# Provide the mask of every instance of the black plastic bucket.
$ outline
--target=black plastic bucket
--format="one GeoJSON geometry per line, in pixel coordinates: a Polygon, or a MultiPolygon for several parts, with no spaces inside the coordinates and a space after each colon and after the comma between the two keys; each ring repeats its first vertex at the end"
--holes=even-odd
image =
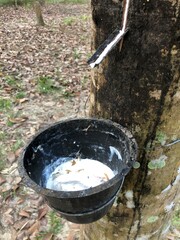
{"type": "Polygon", "coordinates": [[[60,212],[63,217],[70,221],[78,223],[89,223],[97,220],[104,216],[112,205],[118,192],[122,185],[125,176],[129,171],[136,160],[137,150],[137,145],[135,140],[129,131],[118,124],[115,123],[108,120],[89,118],[82,118],[78,119],[72,119],[59,122],[49,127],[45,130],[36,135],[25,149],[19,162],[19,172],[25,184],[29,187],[33,189],[38,193],[44,196],[49,206],[60,212]],[[44,172],[48,165],[49,172],[53,172],[56,164],[61,164],[60,159],[71,159],[79,157],[86,159],[85,158],[97,160],[108,166],[116,173],[115,176],[106,182],[94,187],[79,191],[59,191],[51,190],[46,188],[46,179],[44,176],[44,172]]]}

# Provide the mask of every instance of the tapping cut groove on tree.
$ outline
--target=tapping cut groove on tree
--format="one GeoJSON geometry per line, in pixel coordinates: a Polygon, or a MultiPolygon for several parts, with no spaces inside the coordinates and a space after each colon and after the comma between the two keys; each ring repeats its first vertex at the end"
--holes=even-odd
{"type": "MultiPolygon", "coordinates": [[[[124,183],[123,190],[118,199],[117,205],[113,207],[107,216],[98,222],[82,227],[82,233],[81,240],[95,240],[99,239],[108,240],[135,240],[139,239],[156,240],[162,239],[164,240],[168,231],[173,212],[173,204],[178,202],[179,196],[179,161],[180,149],[179,145],[180,121],[180,103],[179,92],[180,70],[179,66],[180,52],[178,41],[179,41],[177,32],[180,24],[179,13],[179,0],[173,2],[168,0],[162,1],[138,1],[132,0],[130,5],[128,17],[128,26],[130,30],[123,44],[123,51],[119,52],[119,46],[115,47],[98,67],[92,71],[90,115],[102,118],[108,118],[125,126],[131,130],[137,141],[139,146],[139,156],[138,158],[139,166],[131,172],[124,183]],[[158,139],[158,132],[160,132],[167,136],[163,146],[158,139]],[[128,207],[127,191],[132,191],[132,208],[128,207]],[[172,187],[169,187],[173,179],[178,179],[172,187]],[[167,188],[166,195],[161,192],[167,188]],[[151,93],[158,93],[158,97],[155,96],[151,93]]],[[[99,1],[91,0],[94,35],[93,38],[94,50],[98,47],[100,43],[106,39],[107,33],[112,31],[119,23],[123,14],[122,1],[117,1],[101,0],[99,1]]]]}
{"type": "Polygon", "coordinates": [[[126,0],[124,1],[123,16],[122,27],[119,31],[119,28],[113,31],[113,33],[99,46],[97,50],[93,55],[88,61],[88,64],[93,68],[102,62],[102,61],[107,55],[116,45],[120,40],[120,51],[122,47],[123,38],[125,34],[126,34],[128,30],[127,25],[127,20],[129,8],[130,0],[126,0]]]}

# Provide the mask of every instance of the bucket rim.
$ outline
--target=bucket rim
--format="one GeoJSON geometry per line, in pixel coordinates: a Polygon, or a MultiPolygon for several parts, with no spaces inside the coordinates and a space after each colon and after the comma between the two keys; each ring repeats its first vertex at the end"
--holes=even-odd
{"type": "Polygon", "coordinates": [[[118,123],[112,121],[108,119],[89,117],[82,117],[78,118],[67,118],[54,123],[47,126],[39,131],[30,139],[26,145],[26,146],[22,151],[18,160],[18,168],[19,174],[22,179],[22,182],[28,187],[29,187],[35,191],[39,194],[49,197],[62,198],[60,199],[70,198],[74,198],[87,197],[98,193],[111,187],[121,181],[125,177],[132,167],[136,160],[138,148],[137,143],[135,139],[129,130],[118,123]],[[39,185],[34,181],[31,178],[28,174],[24,166],[24,159],[26,151],[32,142],[34,140],[38,137],[43,133],[51,128],[55,127],[58,125],[63,124],[68,122],[79,121],[83,121],[81,120],[88,121],[95,121],[100,123],[104,123],[108,125],[110,125],[122,131],[128,138],[134,149],[134,153],[131,159],[127,164],[126,168],[122,169],[122,171],[106,182],[94,187],[82,190],[76,191],[59,191],[45,188],[39,185]]]}

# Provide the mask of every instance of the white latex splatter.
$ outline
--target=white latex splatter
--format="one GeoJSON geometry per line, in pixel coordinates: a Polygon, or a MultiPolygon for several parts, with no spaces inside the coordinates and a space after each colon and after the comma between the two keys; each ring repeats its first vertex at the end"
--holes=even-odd
{"type": "Polygon", "coordinates": [[[119,32],[117,36],[111,41],[113,42],[110,42],[100,55],[95,61],[95,62],[90,63],[91,68],[93,68],[97,65],[101,63],[101,62],[111,50],[122,38],[125,34],[126,33],[126,29],[128,13],[130,2],[130,0],[126,0],[125,8],[124,12],[122,28],[119,32]]]}

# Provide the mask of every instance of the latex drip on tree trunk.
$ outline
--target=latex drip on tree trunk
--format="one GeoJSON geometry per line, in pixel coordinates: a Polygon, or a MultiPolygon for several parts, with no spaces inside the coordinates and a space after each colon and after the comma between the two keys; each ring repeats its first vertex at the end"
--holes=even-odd
{"type": "MultiPolygon", "coordinates": [[[[126,36],[123,43],[123,51],[119,52],[118,46],[112,50],[100,66],[92,71],[92,78],[90,102],[90,115],[92,116],[108,118],[121,124],[131,130],[138,142],[139,150],[139,156],[138,158],[139,166],[131,172],[126,179],[122,191],[117,200],[117,204],[113,207],[107,216],[95,223],[83,226],[81,239],[100,240],[150,240],[165,239],[170,226],[174,208],[179,198],[179,159],[180,151],[179,142],[172,145],[167,145],[179,139],[180,127],[180,116],[179,61],[180,55],[178,30],[180,25],[179,12],[179,1],[141,1],[132,0],[128,17],[130,32],[126,36]]],[[[94,35],[93,42],[95,50],[106,38],[108,33],[118,25],[122,18],[122,1],[117,1],[101,0],[99,1],[91,0],[94,35]]]]}

